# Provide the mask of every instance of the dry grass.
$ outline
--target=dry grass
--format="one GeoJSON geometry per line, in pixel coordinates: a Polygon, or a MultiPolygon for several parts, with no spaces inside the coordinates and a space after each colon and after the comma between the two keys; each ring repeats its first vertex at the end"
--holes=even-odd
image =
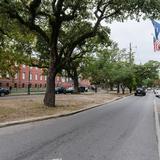
{"type": "Polygon", "coordinates": [[[9,121],[26,119],[30,118],[43,116],[50,115],[59,114],[77,110],[90,106],[90,105],[103,103],[120,96],[122,96],[123,95],[109,94],[89,94],[87,95],[57,95],[56,98],[56,107],[52,108],[45,107],[43,104],[43,96],[33,96],[29,98],[6,99],[0,100],[0,122],[4,122],[9,121]]]}

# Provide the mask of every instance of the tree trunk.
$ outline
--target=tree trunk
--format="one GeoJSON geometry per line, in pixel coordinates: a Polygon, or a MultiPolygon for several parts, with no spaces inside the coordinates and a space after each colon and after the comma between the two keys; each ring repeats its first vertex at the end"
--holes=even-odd
{"type": "Polygon", "coordinates": [[[73,79],[74,84],[74,88],[76,94],[77,93],[79,92],[78,87],[79,86],[78,77],[77,71],[74,71],[74,75],[72,79],[73,79]]]}
{"type": "Polygon", "coordinates": [[[49,107],[55,107],[55,83],[56,71],[55,66],[53,58],[50,63],[50,65],[48,71],[47,84],[46,91],[44,99],[44,105],[48,106],[49,107]]]}
{"type": "Polygon", "coordinates": [[[113,91],[113,86],[114,85],[110,84],[110,91],[113,91]]]}
{"type": "Polygon", "coordinates": [[[126,89],[122,88],[122,94],[125,94],[125,90],[126,89]]]}
{"type": "Polygon", "coordinates": [[[118,82],[117,87],[117,94],[120,93],[120,87],[118,82]]]}
{"type": "Polygon", "coordinates": [[[129,92],[132,93],[132,88],[129,88],[129,92]]]}
{"type": "Polygon", "coordinates": [[[125,94],[125,87],[122,83],[121,87],[122,91],[122,94],[125,94]]]}

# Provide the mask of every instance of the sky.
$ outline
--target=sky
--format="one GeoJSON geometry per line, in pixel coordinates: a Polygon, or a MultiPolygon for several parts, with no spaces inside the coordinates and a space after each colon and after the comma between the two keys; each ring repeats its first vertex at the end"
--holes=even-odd
{"type": "Polygon", "coordinates": [[[118,22],[114,22],[111,24],[109,26],[111,30],[111,39],[116,42],[117,42],[120,49],[126,48],[129,52],[129,44],[130,42],[132,46],[132,50],[136,53],[134,54],[135,58],[135,63],[138,64],[142,63],[143,64],[150,60],[155,60],[160,61],[160,52],[154,52],[153,47],[153,39],[154,29],[152,24],[150,20],[148,20],[137,22],[133,20],[128,20],[122,23],[118,22]]]}

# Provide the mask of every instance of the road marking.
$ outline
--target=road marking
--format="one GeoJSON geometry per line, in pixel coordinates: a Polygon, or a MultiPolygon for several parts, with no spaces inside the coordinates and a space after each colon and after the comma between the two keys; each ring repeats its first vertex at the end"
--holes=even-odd
{"type": "Polygon", "coordinates": [[[160,127],[158,115],[157,108],[156,101],[154,98],[154,108],[155,120],[156,130],[158,145],[158,150],[159,160],[160,160],[160,127]]]}

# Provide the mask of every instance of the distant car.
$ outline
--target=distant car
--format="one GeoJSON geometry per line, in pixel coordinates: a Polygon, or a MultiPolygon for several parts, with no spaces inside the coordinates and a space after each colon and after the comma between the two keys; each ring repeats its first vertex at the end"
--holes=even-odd
{"type": "Polygon", "coordinates": [[[155,92],[155,96],[160,98],[160,90],[156,90],[155,92]]]}
{"type": "Polygon", "coordinates": [[[153,89],[153,93],[156,94],[156,90],[158,89],[153,89]]]}
{"type": "Polygon", "coordinates": [[[135,96],[145,96],[146,94],[146,90],[142,87],[138,87],[135,92],[135,96]]]}
{"type": "Polygon", "coordinates": [[[85,87],[85,92],[88,92],[88,87],[85,87]]]}
{"type": "Polygon", "coordinates": [[[88,88],[83,86],[79,86],[81,87],[78,87],[80,93],[81,92],[88,92],[88,88]]]}
{"type": "Polygon", "coordinates": [[[66,93],[66,89],[63,87],[56,87],[55,89],[55,93],[58,94],[63,94],[61,93],[65,94],[66,93]]]}
{"type": "Polygon", "coordinates": [[[79,92],[85,92],[85,87],[81,86],[79,87],[78,88],[79,92]]]}
{"type": "MultiPolygon", "coordinates": [[[[74,88],[75,87],[70,87],[66,89],[66,93],[71,93],[72,94],[76,92],[74,88]]],[[[79,87],[78,88],[78,92],[87,92],[88,90],[88,88],[81,86],[79,87]]]]}
{"type": "Polygon", "coordinates": [[[75,92],[74,87],[70,87],[66,89],[66,93],[70,93],[73,94],[75,92]]]}
{"type": "Polygon", "coordinates": [[[9,94],[9,92],[10,94],[9,89],[4,88],[0,88],[0,96],[4,96],[9,94]]]}

